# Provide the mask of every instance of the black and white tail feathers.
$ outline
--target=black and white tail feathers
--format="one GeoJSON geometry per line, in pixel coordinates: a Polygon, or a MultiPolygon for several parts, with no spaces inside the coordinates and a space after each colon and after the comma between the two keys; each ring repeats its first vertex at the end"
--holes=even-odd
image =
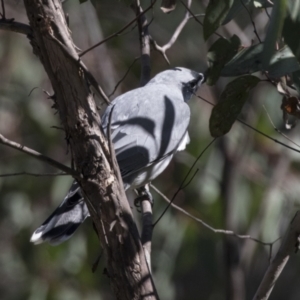
{"type": "Polygon", "coordinates": [[[87,207],[83,199],[80,188],[77,182],[74,181],[67,195],[64,200],[61,204],[47,219],[40,227],[36,229],[32,236],[30,241],[37,244],[47,241],[52,245],[57,245],[61,243],[70,238],[75,231],[79,226],[89,215],[87,207]]]}

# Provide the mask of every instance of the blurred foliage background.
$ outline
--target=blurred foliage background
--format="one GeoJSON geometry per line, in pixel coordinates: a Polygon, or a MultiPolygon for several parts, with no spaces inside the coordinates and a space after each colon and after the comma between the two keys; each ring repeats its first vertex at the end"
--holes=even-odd
{"type": "MultiPolygon", "coordinates": [[[[300,156],[239,123],[235,122],[230,132],[225,136],[216,140],[195,165],[199,170],[189,185],[178,194],[175,203],[189,212],[216,228],[229,229],[241,234],[248,234],[265,242],[272,242],[282,235],[299,206],[300,156]]],[[[91,269],[101,250],[90,220],[86,221],[70,240],[56,247],[45,244],[34,246],[29,241],[31,234],[62,200],[73,179],[67,176],[48,176],[34,177],[24,176],[0,177],[0,298],[6,300],[17,300],[21,299],[40,300],[113,299],[108,278],[103,273],[105,267],[103,257],[94,275],[91,269]]],[[[270,248],[250,240],[216,234],[171,207],[155,228],[153,239],[152,263],[155,282],[161,299],[203,299],[212,300],[251,299],[255,292],[269,263],[270,248]]],[[[30,147],[63,163],[70,164],[64,132],[52,126],[60,127],[60,122],[45,92],[52,92],[48,79],[37,57],[33,55],[31,47],[26,37],[16,33],[0,31],[0,133],[12,140],[30,147]]],[[[68,15],[73,38],[77,46],[83,50],[115,32],[135,17],[133,11],[124,1],[108,0],[80,3],[76,0],[69,0],[63,4],[68,15]]],[[[111,93],[139,53],[139,39],[136,25],[125,32],[83,56],[83,60],[101,84],[107,94],[111,93]]],[[[190,103],[192,114],[190,129],[191,142],[186,151],[178,153],[168,168],[153,184],[171,199],[196,158],[212,139],[209,132],[208,122],[213,107],[195,96],[190,103]]],[[[267,114],[278,129],[290,137],[293,142],[300,144],[299,127],[286,131],[282,118],[281,104],[282,96],[269,81],[260,84],[252,91],[240,117],[252,126],[277,139],[298,148],[276,131],[267,114]]],[[[214,35],[205,42],[201,25],[191,18],[173,46],[167,53],[172,66],[185,66],[202,72],[207,69],[206,55],[210,46],[218,39],[214,35]]],[[[0,144],[0,174],[19,172],[54,173],[58,170],[0,144]]],[[[153,11],[147,14],[148,20],[153,19],[149,28],[152,36],[160,46],[166,44],[185,14],[185,7],[178,2],[176,10],[169,14],[164,14],[156,3],[153,11]]],[[[299,281],[300,257],[295,255],[290,260],[269,299],[300,299],[299,281]]],[[[243,8],[230,22],[218,29],[219,34],[229,38],[235,33],[244,47],[258,42],[248,12],[243,8]]],[[[197,94],[213,103],[217,103],[223,89],[232,78],[221,77],[212,88],[204,84],[197,94]]],[[[139,85],[140,62],[139,59],[111,98],[139,85]]],[[[249,8],[259,36],[264,41],[270,10],[249,8]]],[[[28,23],[22,0],[5,1],[7,18],[13,18],[17,21],[28,23]]],[[[152,50],[151,55],[152,75],[169,67],[159,52],[152,50]]],[[[194,1],[191,8],[201,21],[208,1],[194,1]]],[[[154,218],[158,218],[166,206],[166,202],[155,193],[154,218]]],[[[276,253],[279,242],[273,246],[272,254],[276,253]]],[[[141,1],[145,9],[149,1],[141,1]]]]}

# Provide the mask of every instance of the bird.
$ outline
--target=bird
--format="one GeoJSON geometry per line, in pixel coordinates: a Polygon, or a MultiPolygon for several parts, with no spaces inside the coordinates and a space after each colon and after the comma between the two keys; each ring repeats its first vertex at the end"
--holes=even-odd
{"type": "MultiPolygon", "coordinates": [[[[187,129],[190,121],[190,110],[187,103],[196,92],[205,79],[204,74],[182,67],[177,67],[160,72],[145,85],[127,92],[115,98],[106,109],[102,117],[102,128],[105,134],[109,127],[111,132],[110,136],[115,152],[125,191],[137,189],[143,190],[146,185],[162,173],[167,167],[175,153],[185,149],[190,140],[187,129]]],[[[82,222],[90,215],[85,202],[78,182],[74,181],[69,191],[60,205],[32,234],[30,241],[36,244],[47,242],[52,245],[57,245],[70,238],[82,222]]]]}

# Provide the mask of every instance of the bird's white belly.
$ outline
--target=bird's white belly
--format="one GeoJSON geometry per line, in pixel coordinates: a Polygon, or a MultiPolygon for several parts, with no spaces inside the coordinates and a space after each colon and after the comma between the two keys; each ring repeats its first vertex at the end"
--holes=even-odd
{"type": "Polygon", "coordinates": [[[137,188],[146,184],[152,181],[164,171],[170,162],[173,156],[173,153],[162,160],[155,163],[135,173],[135,177],[130,186],[131,189],[137,188]]]}

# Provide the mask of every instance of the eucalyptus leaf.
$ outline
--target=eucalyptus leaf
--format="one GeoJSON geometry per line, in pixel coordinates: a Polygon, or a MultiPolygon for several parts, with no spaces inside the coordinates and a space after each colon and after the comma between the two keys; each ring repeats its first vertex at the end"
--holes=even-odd
{"type": "Polygon", "coordinates": [[[207,40],[220,26],[225,19],[234,1],[235,0],[210,0],[210,1],[206,9],[203,25],[203,29],[204,39],[207,40]]]}
{"type": "Polygon", "coordinates": [[[263,44],[258,44],[244,49],[234,56],[231,61],[227,63],[221,72],[221,76],[238,76],[246,74],[250,74],[259,71],[264,71],[268,72],[269,76],[273,78],[277,78],[299,70],[300,66],[297,60],[287,45],[275,52],[271,59],[269,66],[265,70],[263,67],[261,58],[263,49],[263,44]]]}
{"type": "Polygon", "coordinates": [[[209,126],[210,132],[213,137],[219,137],[229,132],[233,124],[238,117],[245,103],[248,98],[250,90],[254,88],[260,81],[260,79],[254,76],[250,75],[245,75],[247,76],[240,77],[234,80],[227,85],[222,93],[220,98],[220,102],[215,105],[212,112],[209,122],[209,126]]]}
{"type": "Polygon", "coordinates": [[[207,85],[213,85],[218,79],[224,66],[228,61],[232,59],[235,54],[237,53],[241,43],[239,38],[235,34],[230,40],[223,38],[219,38],[210,48],[207,55],[208,62],[209,68],[207,72],[207,85]]]}
{"type": "Polygon", "coordinates": [[[293,17],[289,14],[286,18],[284,22],[284,25],[282,33],[284,40],[298,60],[300,63],[300,41],[299,37],[300,25],[300,12],[298,11],[293,17]]]}
{"type": "Polygon", "coordinates": [[[276,43],[278,39],[281,34],[286,14],[286,0],[273,0],[274,4],[266,36],[264,43],[264,47],[262,55],[262,63],[265,70],[268,66],[275,51],[276,43]]]}
{"type": "Polygon", "coordinates": [[[256,72],[262,70],[261,60],[260,58],[263,48],[263,44],[258,44],[245,48],[236,54],[231,61],[226,64],[221,73],[221,76],[237,76],[256,72]]]}
{"type": "Polygon", "coordinates": [[[270,77],[274,78],[278,78],[294,72],[298,70],[300,70],[300,65],[296,58],[288,46],[284,46],[284,47],[277,51],[275,53],[271,59],[270,64],[266,71],[267,71],[270,77]]]}

